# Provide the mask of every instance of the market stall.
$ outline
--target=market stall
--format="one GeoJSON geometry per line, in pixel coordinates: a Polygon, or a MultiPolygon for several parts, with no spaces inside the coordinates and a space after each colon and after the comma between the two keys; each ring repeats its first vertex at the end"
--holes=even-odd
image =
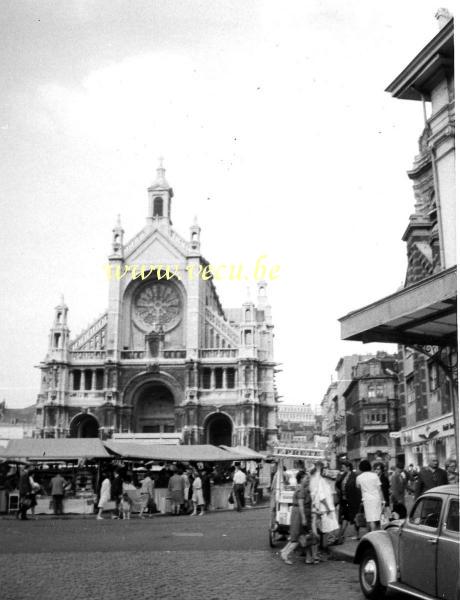
{"type": "MultiPolygon", "coordinates": [[[[32,466],[33,477],[39,488],[36,498],[35,514],[53,514],[53,506],[51,494],[51,479],[59,472],[66,481],[63,507],[64,513],[92,514],[97,497],[98,478],[101,460],[110,460],[111,456],[98,438],[65,438],[61,439],[29,439],[11,440],[2,454],[6,460],[24,460],[32,466]]],[[[17,495],[17,490],[10,489],[8,495],[17,495]]]]}
{"type": "MultiPolygon", "coordinates": [[[[230,465],[233,461],[254,460],[261,460],[263,456],[249,449],[244,453],[241,448],[239,452],[230,447],[225,449],[210,445],[165,445],[115,441],[106,441],[105,445],[108,450],[120,458],[125,459],[147,461],[151,463],[191,465],[202,468],[205,464],[209,467],[213,466],[215,475],[211,487],[211,508],[216,509],[228,508],[228,500],[232,487],[231,477],[226,477],[222,465],[230,465]]],[[[166,482],[166,478],[162,480],[161,471],[155,477],[156,481],[154,496],[155,503],[159,511],[163,513],[169,512],[168,492],[166,482]]]]}

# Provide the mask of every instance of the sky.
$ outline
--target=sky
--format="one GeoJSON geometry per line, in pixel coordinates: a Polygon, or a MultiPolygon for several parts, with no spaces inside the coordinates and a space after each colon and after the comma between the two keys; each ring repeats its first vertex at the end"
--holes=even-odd
{"type": "MultiPolygon", "coordinates": [[[[78,0],[3,0],[0,18],[0,223],[1,288],[0,293],[0,396],[11,408],[34,404],[39,390],[39,363],[45,356],[55,307],[63,293],[68,307],[72,338],[107,309],[108,287],[105,271],[116,214],[120,214],[127,241],[145,226],[148,186],[153,182],[159,156],[163,156],[167,179],[175,191],[171,213],[175,231],[187,238],[195,215],[200,225],[202,254],[212,263],[241,264],[250,272],[259,256],[266,256],[266,265],[280,265],[279,278],[269,283],[268,291],[275,327],[275,358],[280,364],[276,382],[283,402],[320,404],[340,356],[384,349],[394,352],[395,346],[340,341],[339,317],[397,290],[404,282],[406,263],[405,247],[401,239],[415,202],[407,172],[417,151],[417,140],[423,128],[423,112],[419,102],[395,100],[384,89],[439,30],[434,15],[440,4],[427,0],[373,2],[352,0],[231,1],[221,0],[78,0]]],[[[240,306],[250,293],[255,300],[255,283],[217,281],[218,294],[224,307],[240,306]]]]}

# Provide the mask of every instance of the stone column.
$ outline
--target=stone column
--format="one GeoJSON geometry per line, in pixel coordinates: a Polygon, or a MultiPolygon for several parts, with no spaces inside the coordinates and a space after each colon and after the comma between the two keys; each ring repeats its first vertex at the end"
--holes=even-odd
{"type": "Polygon", "coordinates": [[[210,389],[214,390],[215,388],[215,367],[211,367],[211,372],[210,385],[210,389]]]}

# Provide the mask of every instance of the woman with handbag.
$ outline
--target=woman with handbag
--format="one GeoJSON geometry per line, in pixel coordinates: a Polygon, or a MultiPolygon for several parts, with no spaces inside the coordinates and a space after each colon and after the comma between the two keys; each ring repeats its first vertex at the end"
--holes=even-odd
{"type": "Polygon", "coordinates": [[[289,565],[293,564],[289,557],[290,555],[297,547],[301,543],[306,546],[306,564],[315,564],[319,562],[316,556],[316,541],[311,530],[311,498],[309,488],[309,476],[305,471],[301,470],[296,475],[297,486],[293,496],[293,502],[291,510],[290,529],[290,540],[280,553],[282,560],[289,565]]]}

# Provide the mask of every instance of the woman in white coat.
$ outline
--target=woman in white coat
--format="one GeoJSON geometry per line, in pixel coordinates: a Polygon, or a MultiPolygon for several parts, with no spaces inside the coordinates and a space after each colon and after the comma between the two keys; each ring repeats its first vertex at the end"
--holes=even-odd
{"type": "Polygon", "coordinates": [[[111,484],[108,473],[104,471],[103,475],[103,479],[100,492],[100,497],[98,507],[99,511],[97,517],[98,521],[99,520],[103,519],[102,513],[106,504],[110,501],[111,495],[111,484]]]}
{"type": "Polygon", "coordinates": [[[356,485],[361,491],[365,517],[369,531],[379,529],[382,510],[385,505],[383,494],[381,488],[381,482],[376,472],[372,471],[371,466],[368,460],[362,460],[359,465],[360,474],[356,479],[356,485]]]}

